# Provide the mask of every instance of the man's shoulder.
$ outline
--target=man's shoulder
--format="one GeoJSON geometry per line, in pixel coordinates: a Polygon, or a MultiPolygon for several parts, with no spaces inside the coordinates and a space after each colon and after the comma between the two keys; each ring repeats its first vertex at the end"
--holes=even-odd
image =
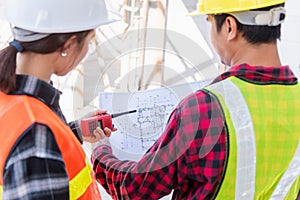
{"type": "Polygon", "coordinates": [[[213,95],[208,91],[204,88],[202,88],[188,95],[184,98],[181,101],[178,105],[180,107],[186,107],[186,106],[190,107],[198,105],[199,106],[209,105],[217,102],[217,100],[214,95],[213,95]]]}

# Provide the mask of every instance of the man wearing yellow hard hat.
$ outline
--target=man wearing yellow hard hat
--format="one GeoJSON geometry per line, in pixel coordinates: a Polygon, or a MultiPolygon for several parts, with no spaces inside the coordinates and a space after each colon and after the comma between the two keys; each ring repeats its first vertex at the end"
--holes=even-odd
{"type": "Polygon", "coordinates": [[[211,25],[211,41],[222,62],[231,68],[215,79],[211,85],[190,95],[182,100],[171,114],[163,134],[141,159],[137,162],[129,161],[120,161],[113,155],[108,138],[100,130],[101,143],[94,151],[92,155],[93,168],[99,181],[110,195],[116,199],[158,199],[172,192],[172,199],[238,199],[283,199],[294,200],[299,198],[300,175],[300,86],[290,67],[281,63],[278,52],[277,43],[281,33],[281,24],[285,18],[284,0],[200,0],[197,6],[197,11],[192,14],[207,14],[207,20],[211,25]]]}

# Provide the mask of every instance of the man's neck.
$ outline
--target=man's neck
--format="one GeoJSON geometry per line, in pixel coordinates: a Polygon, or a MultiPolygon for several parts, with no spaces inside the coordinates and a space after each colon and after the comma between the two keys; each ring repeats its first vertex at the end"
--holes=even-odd
{"type": "Polygon", "coordinates": [[[277,44],[275,43],[271,43],[269,44],[265,44],[255,45],[249,44],[237,50],[233,57],[231,61],[231,66],[235,66],[241,64],[246,63],[252,66],[268,66],[277,67],[281,66],[281,63],[278,51],[277,44]]]}

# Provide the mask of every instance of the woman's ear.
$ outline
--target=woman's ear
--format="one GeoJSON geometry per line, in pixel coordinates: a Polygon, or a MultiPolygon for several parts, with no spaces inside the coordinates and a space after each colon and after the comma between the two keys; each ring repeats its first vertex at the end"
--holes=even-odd
{"type": "Polygon", "coordinates": [[[72,36],[65,42],[63,48],[62,46],[61,52],[60,52],[62,56],[65,56],[72,53],[73,50],[77,48],[78,43],[75,35],[72,36]]]}
{"type": "Polygon", "coordinates": [[[237,36],[237,24],[234,18],[230,16],[229,15],[226,19],[224,25],[225,23],[225,28],[227,36],[227,40],[232,40],[236,38],[237,36]]]}

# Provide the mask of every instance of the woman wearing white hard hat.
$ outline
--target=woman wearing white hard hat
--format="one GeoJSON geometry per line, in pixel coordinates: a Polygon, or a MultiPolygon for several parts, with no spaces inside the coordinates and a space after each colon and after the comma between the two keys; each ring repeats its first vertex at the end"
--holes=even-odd
{"type": "Polygon", "coordinates": [[[86,157],[81,147],[79,134],[75,136],[67,124],[59,105],[60,92],[51,85],[50,76],[54,74],[61,76],[66,74],[76,67],[85,56],[88,50],[89,44],[95,35],[94,29],[99,26],[114,21],[109,15],[104,0],[24,0],[20,1],[14,0],[4,2],[2,12],[6,20],[10,23],[14,40],[4,49],[0,53],[0,138],[1,142],[0,155],[0,198],[7,199],[101,199],[86,157]]]}

